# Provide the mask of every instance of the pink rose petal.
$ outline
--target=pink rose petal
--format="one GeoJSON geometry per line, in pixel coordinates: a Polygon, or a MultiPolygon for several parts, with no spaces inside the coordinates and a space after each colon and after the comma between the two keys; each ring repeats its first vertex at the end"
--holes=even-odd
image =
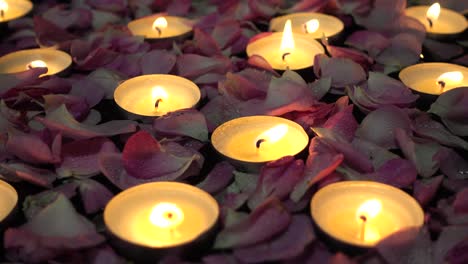
{"type": "Polygon", "coordinates": [[[315,75],[321,78],[331,78],[332,82],[332,87],[341,88],[351,85],[355,85],[365,80],[366,78],[366,74],[362,67],[358,64],[352,60],[347,58],[330,58],[325,55],[317,55],[315,58],[314,69],[315,75]]]}
{"type": "Polygon", "coordinates": [[[265,241],[283,232],[287,228],[291,221],[291,216],[282,205],[280,201],[274,198],[272,198],[267,200],[255,209],[247,218],[225,228],[218,234],[214,247],[219,249],[230,248],[236,248],[254,245],[265,241]]]}
{"type": "Polygon", "coordinates": [[[84,208],[87,214],[92,214],[97,212],[105,207],[106,205],[114,195],[103,185],[95,180],[88,179],[77,180],[78,184],[78,189],[80,193],[84,208]]]}
{"type": "Polygon", "coordinates": [[[8,181],[18,181],[23,180],[33,184],[47,188],[50,188],[57,177],[57,175],[49,170],[33,167],[29,165],[23,163],[17,162],[12,162],[8,163],[0,163],[0,168],[2,172],[2,176],[8,181]]]}
{"type": "Polygon", "coordinates": [[[204,180],[196,186],[208,192],[214,194],[220,192],[226,188],[233,178],[233,172],[235,168],[232,165],[225,161],[216,164],[214,168],[208,174],[204,180]]]}
{"type": "Polygon", "coordinates": [[[142,56],[140,61],[141,69],[142,74],[166,74],[170,72],[174,68],[176,61],[176,56],[172,54],[165,51],[159,50],[153,50],[147,53],[142,56]]]}
{"type": "Polygon", "coordinates": [[[8,139],[5,146],[6,150],[24,161],[32,163],[55,163],[61,161],[55,157],[52,152],[50,146],[39,137],[31,133],[24,133],[15,129],[11,128],[8,132],[8,139]]]}
{"type": "Polygon", "coordinates": [[[156,134],[164,136],[186,136],[191,137],[204,142],[208,141],[208,130],[206,120],[204,115],[200,112],[194,109],[185,109],[169,113],[162,117],[158,118],[153,121],[153,128],[156,134]]]}
{"type": "Polygon", "coordinates": [[[343,137],[346,141],[351,142],[358,127],[358,124],[353,115],[353,105],[348,105],[344,110],[340,111],[329,118],[325,123],[323,127],[330,130],[334,133],[336,133],[343,137]]]}

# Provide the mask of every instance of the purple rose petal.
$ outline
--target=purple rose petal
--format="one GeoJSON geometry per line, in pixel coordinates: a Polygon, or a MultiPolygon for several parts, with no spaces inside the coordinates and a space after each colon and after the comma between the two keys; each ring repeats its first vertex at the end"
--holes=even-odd
{"type": "Polygon", "coordinates": [[[417,171],[414,165],[409,161],[405,159],[397,158],[386,161],[382,166],[381,166],[373,173],[367,176],[373,180],[394,186],[398,188],[404,188],[410,186],[416,179],[417,175],[417,171]]]}
{"type": "Polygon", "coordinates": [[[360,31],[356,31],[351,34],[347,39],[345,43],[351,46],[360,50],[365,51],[371,56],[375,58],[379,54],[390,45],[390,40],[378,32],[372,31],[362,30],[360,31]]]}
{"type": "Polygon", "coordinates": [[[468,162],[465,157],[463,157],[453,150],[448,148],[442,148],[442,150],[438,153],[437,157],[436,157],[440,164],[440,169],[448,178],[455,179],[468,179],[468,162]]]}
{"type": "Polygon", "coordinates": [[[388,105],[380,108],[368,114],[361,123],[356,132],[356,136],[360,138],[371,142],[384,148],[390,149],[396,147],[396,143],[394,133],[395,128],[399,128],[408,133],[411,131],[411,122],[407,114],[399,108],[391,105],[388,105]]]}
{"type": "Polygon", "coordinates": [[[200,112],[194,109],[184,109],[180,110],[166,114],[166,115],[156,119],[153,122],[153,129],[158,135],[167,136],[186,136],[191,137],[204,142],[208,141],[208,130],[206,120],[204,115],[200,112]]]}
{"type": "Polygon", "coordinates": [[[447,61],[451,59],[459,56],[463,54],[465,50],[461,46],[454,44],[447,43],[441,42],[427,38],[426,38],[423,43],[424,47],[431,56],[432,57],[433,57],[435,61],[447,61]]]}
{"type": "Polygon", "coordinates": [[[176,61],[176,56],[172,54],[165,51],[159,50],[153,50],[147,53],[142,56],[140,61],[141,69],[142,74],[166,74],[170,72],[174,68],[176,61]]]}
{"type": "Polygon", "coordinates": [[[291,222],[287,229],[281,234],[279,236],[268,242],[245,248],[239,248],[234,250],[234,255],[243,262],[250,263],[262,263],[270,261],[277,261],[291,258],[299,256],[311,242],[316,238],[313,230],[311,221],[309,217],[305,215],[296,215],[292,217],[291,222]]]}
{"type": "Polygon", "coordinates": [[[366,73],[361,66],[352,60],[347,58],[330,58],[325,55],[318,55],[315,57],[314,70],[315,75],[321,78],[331,78],[332,82],[332,87],[341,88],[351,85],[356,85],[366,79],[366,73]]]}
{"type": "Polygon", "coordinates": [[[105,207],[106,205],[114,195],[103,185],[95,180],[89,179],[81,179],[76,181],[78,184],[78,189],[80,193],[84,208],[87,214],[92,214],[97,212],[105,207]]]}
{"type": "Polygon", "coordinates": [[[463,88],[453,89],[448,91],[441,94],[433,104],[428,112],[438,115],[450,131],[456,135],[461,136],[468,136],[468,122],[466,121],[468,116],[468,87],[461,87],[463,88]]]}
{"type": "Polygon", "coordinates": [[[353,140],[355,132],[358,127],[358,124],[353,115],[353,105],[349,105],[343,110],[336,113],[327,120],[323,126],[324,128],[329,129],[333,133],[337,133],[347,141],[350,142],[353,140]]]}
{"type": "Polygon", "coordinates": [[[136,128],[135,122],[127,120],[115,120],[102,124],[94,126],[87,125],[76,121],[73,117],[67,110],[63,104],[62,106],[53,111],[48,113],[45,117],[36,117],[35,119],[47,127],[52,130],[57,130],[62,132],[63,136],[75,139],[84,139],[103,136],[110,136],[134,132],[136,128]]]}
{"type": "Polygon", "coordinates": [[[252,195],[249,199],[248,204],[249,208],[254,209],[265,200],[271,197],[274,197],[280,200],[284,200],[291,192],[297,183],[303,178],[304,168],[304,162],[301,160],[297,160],[292,156],[287,156],[275,161],[270,162],[263,166],[257,184],[256,188],[252,195]]]}
{"type": "Polygon", "coordinates": [[[10,163],[0,163],[0,169],[2,172],[2,176],[8,181],[18,181],[23,180],[33,184],[47,188],[50,188],[57,177],[57,175],[49,170],[37,168],[23,163],[17,162],[12,162],[10,163]]]}
{"type": "Polygon", "coordinates": [[[8,132],[8,139],[5,146],[6,150],[24,161],[32,163],[55,163],[60,162],[60,158],[53,155],[50,146],[39,137],[31,133],[24,133],[15,129],[11,128],[8,132]]]}
{"type": "Polygon", "coordinates": [[[117,153],[118,151],[113,142],[106,138],[99,137],[97,138],[79,140],[66,143],[62,146],[62,161],[56,168],[57,174],[61,177],[65,177],[76,176],[80,177],[97,175],[100,171],[98,160],[99,155],[102,153],[117,153]]]}
{"type": "Polygon", "coordinates": [[[464,241],[468,235],[468,226],[464,226],[460,225],[461,226],[450,226],[444,227],[438,239],[435,243],[433,249],[433,259],[434,263],[444,263],[444,260],[451,249],[453,248],[462,241],[464,241]]]}
{"type": "Polygon", "coordinates": [[[315,183],[319,181],[327,176],[331,173],[340,165],[344,158],[343,155],[338,153],[323,142],[323,140],[318,137],[314,137],[311,141],[309,148],[309,155],[306,162],[306,166],[304,172],[304,176],[301,181],[297,183],[293,190],[290,194],[290,199],[295,202],[298,202],[305,194],[310,187],[315,183]]]}
{"type": "Polygon", "coordinates": [[[435,196],[444,178],[443,174],[432,178],[426,179],[418,180],[414,182],[413,191],[414,189],[413,195],[418,202],[423,206],[427,205],[435,196]]]}
{"type": "Polygon", "coordinates": [[[126,143],[122,153],[123,165],[126,171],[131,175],[139,179],[146,179],[157,178],[170,175],[179,176],[188,169],[195,160],[200,160],[201,156],[194,153],[194,151],[191,152],[179,145],[179,148],[175,148],[176,143],[170,143],[164,147],[146,131],[140,131],[131,136],[126,143]],[[172,146],[173,149],[167,149],[172,146]]]}
{"type": "Polygon", "coordinates": [[[43,96],[44,100],[44,108],[46,112],[52,111],[58,108],[63,104],[64,104],[69,112],[76,120],[81,121],[86,118],[90,111],[90,107],[85,98],[71,95],[55,94],[52,94],[43,96]]]}
{"type": "Polygon", "coordinates": [[[204,180],[196,186],[208,192],[214,194],[218,193],[225,189],[232,180],[234,175],[233,176],[234,167],[226,161],[221,162],[216,164],[214,168],[208,174],[204,180]]]}
{"type": "Polygon", "coordinates": [[[237,223],[224,228],[217,236],[214,248],[222,249],[227,248],[236,248],[254,245],[265,241],[283,232],[287,228],[291,221],[291,216],[282,205],[280,201],[274,198],[272,198],[267,200],[259,206],[246,218],[237,223]]]}
{"type": "Polygon", "coordinates": [[[51,46],[75,39],[76,37],[53,23],[39,16],[34,16],[34,31],[35,31],[38,43],[45,46],[51,46]]]}

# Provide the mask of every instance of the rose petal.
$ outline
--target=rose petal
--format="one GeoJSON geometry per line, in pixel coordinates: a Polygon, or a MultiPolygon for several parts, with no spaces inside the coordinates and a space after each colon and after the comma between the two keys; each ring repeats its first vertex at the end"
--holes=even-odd
{"type": "Polygon", "coordinates": [[[89,179],[83,179],[78,181],[78,187],[81,197],[86,214],[92,214],[97,212],[105,207],[106,205],[114,195],[103,185],[95,180],[89,179]]]}
{"type": "Polygon", "coordinates": [[[330,58],[325,55],[317,55],[315,58],[314,69],[315,75],[321,78],[331,78],[332,82],[332,87],[343,88],[350,85],[355,85],[365,80],[366,78],[366,74],[362,67],[358,64],[352,60],[347,58],[330,58]]]}
{"type": "Polygon", "coordinates": [[[427,205],[435,196],[444,178],[443,174],[429,179],[424,179],[415,181],[414,183],[413,190],[414,190],[413,195],[418,202],[423,206],[427,205]]]}
{"type": "Polygon", "coordinates": [[[416,179],[417,175],[417,171],[414,165],[409,161],[401,158],[397,158],[388,161],[378,168],[375,173],[368,176],[374,180],[400,188],[404,188],[410,186],[416,179]]]}
{"type": "Polygon", "coordinates": [[[194,109],[185,109],[169,113],[153,121],[153,128],[155,132],[159,135],[167,136],[186,136],[194,138],[204,142],[208,141],[208,130],[206,120],[204,115],[200,112],[194,109]]]}
{"type": "Polygon", "coordinates": [[[461,241],[463,241],[468,235],[468,226],[448,226],[444,227],[438,239],[435,243],[433,249],[433,259],[434,263],[444,263],[444,260],[447,255],[447,253],[461,241]]]}
{"type": "Polygon", "coordinates": [[[75,139],[84,139],[103,136],[110,136],[134,132],[136,130],[136,126],[135,122],[127,120],[114,120],[100,125],[92,126],[81,123],[75,120],[71,114],[67,110],[63,104],[62,106],[51,112],[47,113],[45,117],[36,117],[35,120],[39,121],[45,126],[52,130],[57,130],[62,132],[63,136],[75,139]]]}
{"type": "Polygon", "coordinates": [[[248,205],[252,210],[255,208],[265,200],[271,197],[274,197],[280,200],[284,200],[291,192],[297,183],[302,179],[304,170],[304,162],[301,160],[295,160],[293,156],[287,156],[275,161],[270,162],[263,166],[253,195],[249,197],[248,205]]]}
{"type": "Polygon", "coordinates": [[[176,62],[176,56],[172,54],[165,51],[159,50],[153,50],[147,53],[142,56],[140,61],[141,69],[142,74],[167,74],[173,69],[176,62]]]}
{"type": "Polygon", "coordinates": [[[432,245],[429,234],[426,230],[420,230],[414,228],[399,231],[385,238],[377,244],[377,250],[387,263],[391,264],[404,263],[431,263],[431,251],[432,245]]]}
{"type": "Polygon", "coordinates": [[[371,56],[375,58],[379,54],[390,45],[390,40],[378,32],[365,30],[356,31],[351,34],[346,40],[345,44],[349,45],[360,50],[365,51],[371,56]]]}
{"type": "Polygon", "coordinates": [[[118,151],[113,142],[106,138],[94,138],[88,139],[74,141],[67,143],[62,146],[62,161],[56,168],[57,174],[61,177],[79,176],[80,177],[97,175],[100,171],[98,160],[98,156],[102,153],[117,153],[118,151]]]}
{"type": "Polygon", "coordinates": [[[37,136],[33,134],[29,133],[29,134],[11,128],[8,132],[8,139],[5,146],[7,151],[21,159],[27,162],[34,163],[55,163],[61,161],[58,159],[53,155],[50,147],[42,140],[37,136]]]}
{"type": "Polygon", "coordinates": [[[334,133],[338,134],[342,137],[347,141],[350,142],[353,140],[355,132],[358,127],[358,124],[353,115],[353,105],[348,105],[344,110],[340,111],[332,116],[327,120],[323,126],[324,128],[328,129],[334,133]]]}
{"type": "Polygon", "coordinates": [[[259,206],[245,219],[235,224],[225,228],[219,233],[216,239],[214,247],[219,249],[228,248],[238,248],[253,245],[267,240],[284,231],[289,225],[291,220],[291,216],[283,207],[280,201],[274,198],[267,200],[259,206]]]}
{"type": "Polygon", "coordinates": [[[233,254],[240,260],[247,263],[262,263],[272,261],[276,261],[296,257],[304,251],[307,245],[311,243],[315,238],[315,236],[310,219],[304,215],[294,215],[288,228],[281,234],[272,240],[266,243],[260,244],[250,247],[235,249],[233,254]]]}
{"type": "Polygon", "coordinates": [[[225,161],[216,164],[214,168],[208,174],[204,180],[197,185],[197,187],[202,189],[210,193],[215,194],[220,192],[225,189],[232,180],[234,176],[233,172],[235,168],[232,165],[225,161]]]}
{"type": "Polygon", "coordinates": [[[453,89],[446,92],[442,93],[432,105],[428,112],[438,115],[442,120],[442,121],[453,134],[460,136],[468,136],[468,129],[467,117],[468,109],[467,111],[468,101],[468,87],[463,87],[461,88],[453,89]]]}
{"type": "Polygon", "coordinates": [[[52,182],[54,182],[57,177],[54,173],[48,170],[34,167],[22,163],[16,162],[11,163],[0,163],[0,171],[2,178],[5,178],[6,180],[13,181],[23,180],[42,187],[48,188],[52,187],[52,182]]]}

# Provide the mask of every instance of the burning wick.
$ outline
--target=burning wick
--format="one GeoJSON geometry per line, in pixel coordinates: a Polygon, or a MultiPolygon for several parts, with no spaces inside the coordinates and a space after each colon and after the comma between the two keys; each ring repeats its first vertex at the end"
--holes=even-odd
{"type": "Polygon", "coordinates": [[[437,83],[442,91],[443,90],[448,86],[453,87],[455,87],[461,83],[464,78],[463,74],[461,72],[457,71],[452,71],[454,72],[448,72],[444,73],[437,78],[437,83]]]}
{"type": "Polygon", "coordinates": [[[155,107],[156,109],[160,106],[158,105],[164,100],[160,98],[156,100],[155,103],[155,107]]]}
{"type": "Polygon", "coordinates": [[[46,68],[47,66],[47,65],[44,61],[40,60],[35,60],[33,61],[28,64],[27,63],[26,69],[39,68],[46,68]]]}
{"type": "Polygon", "coordinates": [[[303,25],[305,33],[309,34],[317,31],[319,27],[319,21],[317,19],[313,19],[303,24],[303,25]]]}
{"type": "Polygon", "coordinates": [[[289,52],[285,52],[284,54],[283,52],[282,58],[283,62],[286,62],[286,57],[292,54],[289,52]]]}
{"type": "Polygon", "coordinates": [[[184,221],[184,213],[177,205],[172,203],[163,202],[156,205],[152,210],[150,216],[150,222],[157,227],[167,229],[171,231],[178,226],[184,221]]]}
{"type": "Polygon", "coordinates": [[[162,29],[163,29],[167,28],[168,24],[167,20],[163,17],[158,17],[153,23],[153,28],[158,32],[158,36],[161,36],[162,34],[162,29]]]}
{"type": "Polygon", "coordinates": [[[434,24],[434,23],[438,18],[440,14],[440,8],[441,8],[439,3],[433,3],[435,4],[431,5],[426,13],[426,18],[429,24],[429,27],[432,28],[434,24]]]}
{"type": "Polygon", "coordinates": [[[266,139],[261,139],[257,140],[256,144],[256,148],[259,149],[262,143],[266,141],[266,139]]]}
{"type": "Polygon", "coordinates": [[[366,227],[367,217],[363,215],[362,214],[359,218],[361,219],[359,220],[362,220],[361,232],[361,236],[360,236],[363,241],[365,237],[365,231],[366,227]]]}
{"type": "Polygon", "coordinates": [[[3,0],[0,0],[0,16],[3,20],[5,16],[5,12],[8,11],[9,5],[8,7],[8,3],[3,0]]]}

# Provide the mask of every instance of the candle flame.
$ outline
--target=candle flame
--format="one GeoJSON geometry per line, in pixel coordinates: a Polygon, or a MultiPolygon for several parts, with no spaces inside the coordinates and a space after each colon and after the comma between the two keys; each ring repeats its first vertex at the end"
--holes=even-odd
{"type": "Polygon", "coordinates": [[[372,200],[368,200],[361,205],[358,209],[356,214],[359,221],[363,221],[362,220],[363,217],[367,219],[368,220],[376,217],[380,212],[382,208],[382,205],[380,201],[376,199],[370,199],[372,200]]]}
{"type": "Polygon", "coordinates": [[[316,32],[319,28],[320,24],[318,20],[317,19],[314,19],[310,20],[304,24],[305,32],[310,34],[316,32]]]}
{"type": "Polygon", "coordinates": [[[458,85],[462,82],[464,78],[463,74],[459,71],[454,71],[450,72],[446,72],[440,75],[437,79],[437,84],[442,88],[440,89],[452,88],[456,87],[458,85]]]}
{"type": "Polygon", "coordinates": [[[433,22],[434,24],[437,20],[440,14],[440,11],[441,7],[439,3],[433,3],[428,9],[426,13],[426,17],[429,22],[429,24],[432,28],[433,22]]]}
{"type": "Polygon", "coordinates": [[[154,206],[150,214],[149,219],[151,223],[157,227],[166,229],[175,228],[181,224],[184,220],[184,214],[182,210],[175,204],[166,202],[162,202],[154,206]]]}
{"type": "Polygon", "coordinates": [[[3,13],[4,12],[8,11],[8,7],[9,7],[7,2],[4,0],[0,0],[0,9],[3,13]]]}
{"type": "Polygon", "coordinates": [[[152,90],[152,100],[156,102],[157,101],[162,101],[167,100],[169,96],[167,92],[165,91],[163,87],[159,86],[154,86],[152,90]]]}
{"type": "Polygon", "coordinates": [[[152,25],[155,30],[159,29],[159,30],[167,28],[168,24],[167,20],[165,20],[167,19],[163,17],[160,17],[156,18],[152,25]]]}
{"type": "Polygon", "coordinates": [[[274,143],[278,141],[286,135],[288,131],[288,126],[284,124],[279,124],[269,129],[261,134],[256,138],[255,143],[258,149],[260,147],[260,143],[266,142],[271,143],[269,144],[274,143]]]}
{"type": "Polygon", "coordinates": [[[28,69],[34,68],[38,68],[43,67],[43,68],[47,67],[47,65],[44,61],[40,60],[33,60],[35,61],[31,61],[26,67],[28,69]]]}
{"type": "Polygon", "coordinates": [[[295,46],[292,29],[291,20],[288,19],[285,24],[284,28],[281,42],[280,51],[283,53],[289,53],[293,51],[295,46]]]}

